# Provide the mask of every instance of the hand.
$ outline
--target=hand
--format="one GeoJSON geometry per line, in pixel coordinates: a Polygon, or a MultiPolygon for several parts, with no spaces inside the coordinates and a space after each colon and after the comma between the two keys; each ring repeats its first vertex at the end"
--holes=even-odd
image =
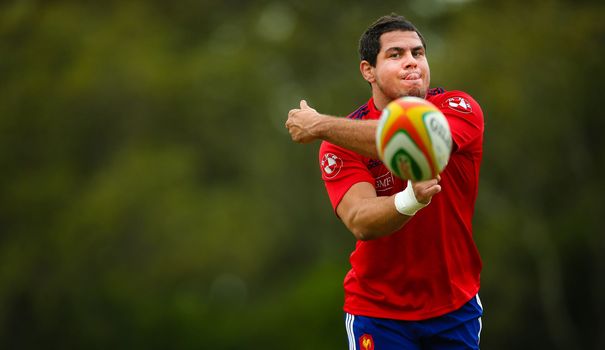
{"type": "Polygon", "coordinates": [[[321,115],[314,109],[308,106],[307,102],[305,100],[301,100],[300,105],[300,109],[293,109],[289,111],[287,120],[285,126],[288,130],[293,141],[300,143],[308,143],[319,138],[311,131],[317,124],[321,118],[321,115]]]}
{"type": "Polygon", "coordinates": [[[412,185],[416,199],[419,203],[426,204],[430,203],[432,197],[441,191],[441,187],[439,184],[441,177],[438,175],[435,179],[425,180],[427,181],[412,182],[412,185]]]}

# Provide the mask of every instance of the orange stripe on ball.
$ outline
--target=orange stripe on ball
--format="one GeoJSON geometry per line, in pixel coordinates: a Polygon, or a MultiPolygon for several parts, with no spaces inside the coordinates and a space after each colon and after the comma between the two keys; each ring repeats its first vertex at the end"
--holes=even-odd
{"type": "MultiPolygon", "coordinates": [[[[430,139],[424,130],[425,126],[421,119],[419,124],[415,122],[418,118],[412,114],[417,113],[421,111],[413,111],[412,108],[402,108],[402,112],[399,116],[395,115],[391,116],[392,121],[389,121],[388,125],[383,132],[383,140],[388,140],[392,138],[394,134],[400,130],[404,130],[424,155],[428,162],[433,176],[434,178],[436,171],[436,164],[431,152],[427,146],[431,145],[430,139]],[[419,131],[422,131],[422,136],[419,131]]],[[[414,103],[417,109],[429,111],[432,110],[425,105],[414,103]]],[[[383,152],[387,142],[383,143],[381,152],[383,152]]],[[[422,113],[419,118],[422,119],[422,113]]]]}

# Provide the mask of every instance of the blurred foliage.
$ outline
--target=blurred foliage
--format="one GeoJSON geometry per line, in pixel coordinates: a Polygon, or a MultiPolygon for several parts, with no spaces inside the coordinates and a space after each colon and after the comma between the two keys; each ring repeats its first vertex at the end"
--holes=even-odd
{"type": "Polygon", "coordinates": [[[358,73],[357,40],[366,26],[379,16],[395,11],[412,19],[427,38],[434,86],[469,91],[482,105],[486,118],[485,155],[475,223],[475,236],[484,260],[482,297],[486,310],[481,344],[487,349],[605,349],[605,258],[603,184],[605,118],[601,116],[600,85],[604,78],[605,6],[599,1],[510,0],[486,1],[441,0],[383,1],[373,5],[340,1],[273,2],[209,1],[45,1],[23,0],[0,3],[0,346],[4,349],[257,349],[333,349],[346,347],[342,310],[342,282],[355,241],[332,213],[317,167],[317,144],[303,146],[291,143],[283,126],[287,113],[303,97],[322,112],[344,116],[368,99],[369,89],[358,73]]]}

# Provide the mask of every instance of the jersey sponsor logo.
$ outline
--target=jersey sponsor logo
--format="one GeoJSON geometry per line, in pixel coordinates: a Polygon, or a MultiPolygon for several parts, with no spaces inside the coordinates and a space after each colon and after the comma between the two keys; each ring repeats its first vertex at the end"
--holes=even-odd
{"type": "Polygon", "coordinates": [[[434,96],[445,93],[445,89],[438,87],[436,88],[432,88],[428,90],[427,95],[428,96],[434,96]]]}
{"type": "Polygon", "coordinates": [[[347,118],[352,119],[358,119],[356,120],[363,119],[370,111],[367,104],[363,104],[365,105],[360,106],[357,110],[350,114],[347,118]]]}
{"type": "Polygon", "coordinates": [[[360,349],[367,350],[374,350],[374,342],[372,336],[369,334],[363,334],[359,339],[360,349]]]}
{"type": "Polygon", "coordinates": [[[442,105],[442,107],[447,107],[453,110],[463,113],[467,114],[472,113],[472,109],[471,105],[469,101],[462,97],[454,97],[447,99],[442,105]]]}
{"type": "Polygon", "coordinates": [[[382,161],[375,159],[370,159],[368,163],[367,168],[370,169],[374,168],[383,164],[382,161]]]}
{"type": "Polygon", "coordinates": [[[338,157],[332,153],[325,153],[322,159],[321,163],[321,167],[323,172],[328,179],[334,178],[340,171],[343,165],[343,161],[338,157]]]}
{"type": "Polygon", "coordinates": [[[394,179],[392,173],[388,172],[387,173],[379,176],[375,178],[375,184],[376,192],[383,192],[388,191],[392,189],[394,185],[394,179]]]}

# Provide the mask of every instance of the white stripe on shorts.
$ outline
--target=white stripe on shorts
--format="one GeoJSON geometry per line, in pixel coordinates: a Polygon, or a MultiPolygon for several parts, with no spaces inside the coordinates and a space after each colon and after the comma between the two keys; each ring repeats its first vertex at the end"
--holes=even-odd
{"type": "Polygon", "coordinates": [[[480,299],[478,292],[476,295],[476,300],[482,311],[483,311],[483,306],[480,299]]]}
{"type": "Polygon", "coordinates": [[[355,337],[353,329],[353,325],[355,317],[355,316],[348,313],[346,313],[346,329],[348,337],[349,343],[349,350],[356,350],[356,344],[355,337]]]}
{"type": "MultiPolygon", "coordinates": [[[[480,338],[482,329],[482,319],[480,316],[478,319],[479,325],[478,338],[477,336],[478,342],[480,342],[480,338]]],[[[476,295],[476,300],[478,304],[482,311],[483,311],[483,306],[480,299],[478,292],[476,295]]]]}

